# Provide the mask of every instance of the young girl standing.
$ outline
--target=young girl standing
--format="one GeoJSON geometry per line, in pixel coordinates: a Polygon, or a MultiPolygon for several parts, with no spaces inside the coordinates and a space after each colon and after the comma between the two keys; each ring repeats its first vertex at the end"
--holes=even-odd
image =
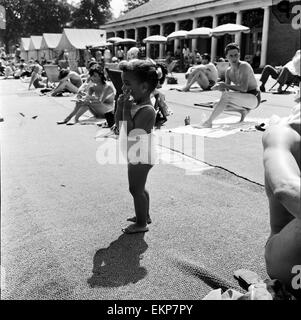
{"type": "Polygon", "coordinates": [[[127,154],[129,190],[134,199],[135,217],[127,219],[130,221],[135,222],[121,231],[129,234],[148,231],[147,223],[151,222],[149,214],[149,203],[150,201],[149,194],[145,187],[147,176],[154,163],[153,158],[154,151],[152,131],[155,123],[156,113],[151,101],[151,95],[158,83],[158,73],[156,67],[152,62],[145,60],[136,60],[123,61],[119,64],[119,68],[123,71],[122,76],[124,94],[119,97],[115,117],[115,122],[119,129],[120,135],[119,140],[127,154]],[[131,153],[131,149],[135,143],[137,136],[140,141],[140,155],[139,160],[131,153]]]}

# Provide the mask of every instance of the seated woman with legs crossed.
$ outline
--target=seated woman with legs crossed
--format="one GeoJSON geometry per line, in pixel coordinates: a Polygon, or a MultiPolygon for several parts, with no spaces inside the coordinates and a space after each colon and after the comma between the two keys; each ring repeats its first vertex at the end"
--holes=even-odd
{"type": "Polygon", "coordinates": [[[84,114],[88,110],[97,118],[101,119],[105,118],[107,121],[109,127],[113,126],[114,122],[114,116],[115,92],[111,84],[107,83],[103,70],[100,66],[93,68],[91,68],[89,72],[90,78],[93,83],[88,90],[88,94],[84,97],[76,102],[76,105],[73,111],[67,116],[65,120],[61,122],[56,122],[59,124],[64,124],[68,122],[75,116],[75,124],[79,121],[80,116],[84,114]]]}

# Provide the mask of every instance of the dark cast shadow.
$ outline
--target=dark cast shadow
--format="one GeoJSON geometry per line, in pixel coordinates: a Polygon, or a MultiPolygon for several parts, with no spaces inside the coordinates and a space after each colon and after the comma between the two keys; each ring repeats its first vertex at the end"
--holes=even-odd
{"type": "Polygon", "coordinates": [[[113,242],[106,248],[99,249],[94,256],[93,263],[93,275],[87,281],[91,288],[100,287],[118,287],[126,285],[130,283],[136,283],[147,275],[147,270],[143,267],[140,266],[141,255],[147,250],[148,246],[144,239],[144,233],[130,234],[122,234],[118,239],[113,242]]]}

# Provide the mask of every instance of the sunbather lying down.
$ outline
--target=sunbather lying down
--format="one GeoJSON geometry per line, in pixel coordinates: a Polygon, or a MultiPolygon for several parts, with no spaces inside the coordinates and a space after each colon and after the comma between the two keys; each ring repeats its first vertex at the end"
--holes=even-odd
{"type": "Polygon", "coordinates": [[[75,116],[75,122],[71,124],[77,123],[82,115],[89,110],[96,118],[102,119],[106,119],[109,127],[113,126],[114,122],[114,116],[115,92],[112,86],[107,82],[101,67],[90,69],[89,73],[92,83],[84,90],[87,92],[82,92],[78,94],[78,100],[73,111],[62,121],[56,124],[67,124],[75,116]]]}

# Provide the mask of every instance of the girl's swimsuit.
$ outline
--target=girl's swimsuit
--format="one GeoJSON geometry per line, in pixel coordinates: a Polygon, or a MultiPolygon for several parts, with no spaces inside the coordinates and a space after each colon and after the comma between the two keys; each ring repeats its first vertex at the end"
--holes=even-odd
{"type": "MultiPolygon", "coordinates": [[[[131,138],[128,137],[126,127],[126,121],[122,121],[122,124],[120,129],[119,138],[119,149],[123,157],[125,157],[127,163],[131,163],[134,164],[139,163],[144,164],[148,164],[152,165],[155,164],[157,157],[157,149],[156,145],[155,136],[153,132],[149,133],[141,134],[134,135],[140,139],[134,138],[137,142],[133,144],[129,147],[128,142],[131,138]]],[[[146,107],[154,107],[151,105],[139,105],[133,104],[133,108],[131,110],[131,115],[135,124],[135,117],[140,110],[146,107]]]]}

